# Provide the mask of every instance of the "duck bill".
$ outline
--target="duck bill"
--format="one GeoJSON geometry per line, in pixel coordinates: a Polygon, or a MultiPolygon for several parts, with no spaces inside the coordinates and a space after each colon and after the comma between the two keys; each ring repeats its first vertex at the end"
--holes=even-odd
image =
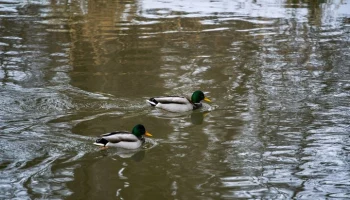
{"type": "Polygon", "coordinates": [[[148,132],[146,132],[145,135],[149,137],[153,137],[151,136],[153,135],[148,132]]]}
{"type": "Polygon", "coordinates": [[[205,96],[204,101],[210,102],[212,101],[208,98],[206,97],[205,96]]]}

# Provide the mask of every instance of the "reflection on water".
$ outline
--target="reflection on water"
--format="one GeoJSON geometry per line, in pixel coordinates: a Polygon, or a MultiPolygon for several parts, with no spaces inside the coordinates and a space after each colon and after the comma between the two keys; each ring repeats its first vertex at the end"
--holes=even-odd
{"type": "Polygon", "coordinates": [[[0,199],[102,199],[132,199],[177,199],[288,198],[320,199],[350,197],[349,138],[350,54],[349,50],[350,4],[338,0],[324,2],[308,1],[204,1],[121,1],[117,0],[99,1],[90,0],[64,1],[19,1],[0,1],[0,152],[0,199]],[[92,145],[97,135],[116,130],[128,130],[136,123],[143,123],[154,137],[148,140],[143,148],[133,152],[114,149],[102,151],[92,145]],[[188,94],[197,89],[207,91],[213,102],[194,112],[175,114],[151,108],[144,100],[156,95],[188,94]]]}

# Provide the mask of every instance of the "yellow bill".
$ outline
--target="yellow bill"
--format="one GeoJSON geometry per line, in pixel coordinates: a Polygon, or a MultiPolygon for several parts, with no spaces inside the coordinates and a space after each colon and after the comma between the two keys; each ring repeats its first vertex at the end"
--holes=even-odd
{"type": "Polygon", "coordinates": [[[210,102],[212,101],[208,98],[206,97],[205,96],[204,101],[210,102]]]}
{"type": "Polygon", "coordinates": [[[150,133],[146,131],[145,135],[149,137],[152,137],[152,133],[151,135],[150,133]]]}

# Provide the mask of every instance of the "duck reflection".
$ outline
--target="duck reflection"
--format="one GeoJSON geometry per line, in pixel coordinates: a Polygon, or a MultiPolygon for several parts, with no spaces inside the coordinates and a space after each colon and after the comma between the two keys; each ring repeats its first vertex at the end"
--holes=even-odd
{"type": "Polygon", "coordinates": [[[191,118],[191,123],[195,125],[201,125],[203,123],[204,119],[205,116],[209,114],[209,111],[205,111],[203,112],[195,112],[191,113],[190,120],[191,118]]]}
{"type": "Polygon", "coordinates": [[[158,118],[165,119],[175,119],[188,121],[187,119],[189,118],[189,120],[193,125],[199,125],[203,124],[205,116],[206,116],[211,112],[209,111],[194,111],[190,113],[192,114],[184,113],[171,113],[159,110],[155,110],[150,114],[158,118]]]}
{"type": "Polygon", "coordinates": [[[145,157],[146,153],[146,150],[145,149],[141,149],[131,150],[115,148],[114,149],[110,148],[112,149],[101,149],[103,156],[108,156],[114,159],[122,158],[129,159],[134,160],[132,161],[138,162],[142,161],[145,157]]]}

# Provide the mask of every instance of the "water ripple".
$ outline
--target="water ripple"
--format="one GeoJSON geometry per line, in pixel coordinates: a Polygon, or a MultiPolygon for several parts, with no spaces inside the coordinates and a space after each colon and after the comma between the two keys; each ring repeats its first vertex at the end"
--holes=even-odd
{"type": "Polygon", "coordinates": [[[322,2],[248,1],[157,1],[142,0],[136,3],[132,1],[32,1],[24,2],[5,0],[0,3],[0,151],[0,199],[71,199],[101,198],[98,194],[127,199],[137,199],[147,196],[156,199],[172,198],[229,199],[235,198],[270,199],[302,199],[349,198],[349,100],[349,40],[348,31],[349,4],[339,1],[322,2]],[[146,141],[144,148],[130,152],[115,150],[100,151],[91,144],[97,135],[117,129],[130,129],[136,122],[147,124],[155,138],[146,141]],[[189,94],[198,88],[205,90],[213,102],[194,112],[179,115],[166,113],[149,107],[144,100],[151,96],[166,94],[189,94]]]}

